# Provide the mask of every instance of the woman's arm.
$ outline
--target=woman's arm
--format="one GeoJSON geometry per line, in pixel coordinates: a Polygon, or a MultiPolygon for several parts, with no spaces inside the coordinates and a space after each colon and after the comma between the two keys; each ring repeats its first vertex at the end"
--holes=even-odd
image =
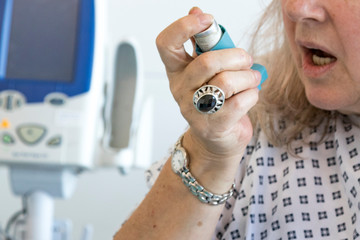
{"type": "MultiPolygon", "coordinates": [[[[245,148],[252,136],[252,127],[249,119],[246,114],[251,107],[257,102],[258,96],[257,86],[261,77],[259,73],[250,69],[252,65],[252,58],[242,49],[229,49],[209,52],[193,57],[187,54],[183,46],[185,42],[195,34],[204,30],[211,25],[213,20],[211,16],[203,13],[197,8],[193,8],[188,16],[182,18],[172,24],[157,37],[157,44],[160,55],[165,65],[170,84],[171,91],[180,108],[182,114],[188,122],[190,127],[184,136],[183,145],[189,156],[189,168],[193,176],[209,191],[219,194],[226,193],[231,186],[245,148]],[[201,114],[193,107],[192,96],[197,89],[204,84],[215,85],[224,91],[226,99],[225,105],[215,114],[201,114]]],[[[212,236],[224,205],[213,206],[199,201],[183,183],[180,177],[172,171],[169,160],[167,161],[156,182],[146,197],[138,208],[115,236],[115,240],[147,239],[174,239],[195,240],[208,239],[212,236]]]]}

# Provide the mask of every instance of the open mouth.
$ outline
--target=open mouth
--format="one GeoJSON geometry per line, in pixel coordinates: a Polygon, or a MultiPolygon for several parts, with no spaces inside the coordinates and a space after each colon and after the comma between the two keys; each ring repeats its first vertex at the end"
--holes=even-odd
{"type": "Polygon", "coordinates": [[[312,55],[312,58],[311,58],[313,65],[318,66],[322,66],[327,65],[331,63],[336,61],[336,57],[335,57],[330,54],[318,49],[308,49],[310,54],[312,55]]]}

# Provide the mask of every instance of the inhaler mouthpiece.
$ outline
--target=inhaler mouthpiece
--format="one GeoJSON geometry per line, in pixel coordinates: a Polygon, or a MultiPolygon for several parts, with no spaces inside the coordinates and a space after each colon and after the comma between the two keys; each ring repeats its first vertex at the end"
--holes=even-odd
{"type": "Polygon", "coordinates": [[[205,52],[209,51],[214,47],[215,47],[220,40],[222,36],[222,31],[220,27],[215,20],[214,20],[212,24],[209,28],[204,31],[194,35],[194,38],[196,43],[203,52],[205,52]]]}

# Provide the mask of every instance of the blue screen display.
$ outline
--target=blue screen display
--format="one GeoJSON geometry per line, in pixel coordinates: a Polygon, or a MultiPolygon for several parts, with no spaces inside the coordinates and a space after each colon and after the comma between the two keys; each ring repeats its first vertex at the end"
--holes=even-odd
{"type": "Polygon", "coordinates": [[[76,48],[79,5],[79,0],[17,0],[13,0],[11,25],[5,78],[12,79],[31,79],[62,82],[71,82],[74,78],[74,66],[76,54],[76,48]]]}
{"type": "Polygon", "coordinates": [[[12,90],[20,92],[25,96],[27,103],[34,103],[43,102],[48,94],[56,92],[72,97],[88,92],[91,86],[95,41],[95,0],[0,0],[0,92],[4,90],[12,90]]]}

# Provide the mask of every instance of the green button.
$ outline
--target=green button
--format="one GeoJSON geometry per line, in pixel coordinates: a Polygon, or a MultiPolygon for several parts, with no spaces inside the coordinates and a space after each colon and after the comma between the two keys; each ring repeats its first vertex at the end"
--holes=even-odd
{"type": "Polygon", "coordinates": [[[11,135],[7,134],[4,134],[2,138],[3,143],[6,144],[13,144],[14,142],[14,140],[11,135]]]}

